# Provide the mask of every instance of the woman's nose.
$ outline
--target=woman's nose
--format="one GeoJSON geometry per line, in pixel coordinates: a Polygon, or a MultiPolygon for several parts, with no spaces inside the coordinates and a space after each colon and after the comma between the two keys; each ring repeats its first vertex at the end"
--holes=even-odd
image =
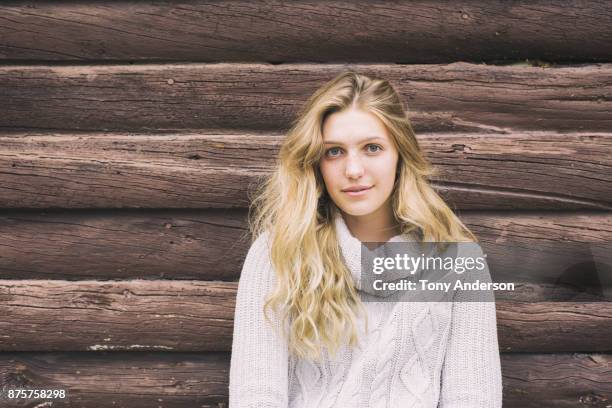
{"type": "Polygon", "coordinates": [[[358,178],[363,175],[364,169],[360,159],[354,155],[349,155],[347,158],[345,173],[348,178],[358,178]]]}

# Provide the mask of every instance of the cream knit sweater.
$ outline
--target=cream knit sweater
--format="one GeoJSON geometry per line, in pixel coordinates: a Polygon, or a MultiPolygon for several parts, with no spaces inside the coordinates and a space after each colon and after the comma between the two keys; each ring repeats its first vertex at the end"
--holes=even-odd
{"type": "MultiPolygon", "coordinates": [[[[456,291],[453,302],[389,302],[363,301],[368,315],[368,334],[362,318],[359,324],[361,347],[350,348],[346,344],[332,359],[325,349],[323,363],[316,363],[291,356],[282,337],[275,332],[265,320],[262,311],[265,296],[274,288],[276,277],[270,262],[267,234],[262,234],[251,246],[242,269],[236,303],[229,389],[229,408],[261,408],[265,407],[320,408],[336,407],[341,408],[399,407],[440,408],[497,408],[502,406],[502,384],[494,302],[464,302],[470,294],[456,291]]],[[[360,290],[361,265],[360,241],[352,236],[341,216],[335,216],[335,225],[343,258],[360,290]]],[[[389,242],[407,242],[411,237],[397,235],[389,242]]],[[[377,295],[361,292],[363,300],[377,295]]],[[[277,330],[281,322],[274,321],[277,330]]]]}

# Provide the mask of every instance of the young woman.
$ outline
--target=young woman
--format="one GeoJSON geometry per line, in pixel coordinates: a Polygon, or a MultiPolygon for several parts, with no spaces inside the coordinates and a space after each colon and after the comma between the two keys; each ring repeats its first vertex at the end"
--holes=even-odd
{"type": "MultiPolygon", "coordinates": [[[[477,240],[426,181],[433,171],[421,151],[398,94],[387,81],[347,71],[330,81],[312,95],[281,145],[278,164],[253,203],[250,224],[254,240],[245,261],[238,286],[230,373],[229,408],[264,407],[352,407],[501,408],[502,386],[494,302],[461,301],[470,298],[457,291],[452,302],[392,302],[362,301],[360,253],[362,242],[468,242],[477,240]]],[[[376,293],[366,294],[375,300],[376,293]]]]}

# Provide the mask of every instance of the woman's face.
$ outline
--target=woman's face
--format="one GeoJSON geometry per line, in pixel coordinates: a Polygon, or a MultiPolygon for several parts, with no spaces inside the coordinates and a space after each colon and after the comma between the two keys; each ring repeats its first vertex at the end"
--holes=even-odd
{"type": "Polygon", "coordinates": [[[374,114],[358,109],[353,108],[348,110],[333,113],[327,117],[323,125],[324,155],[320,162],[320,169],[329,195],[339,209],[353,216],[363,216],[370,215],[382,210],[390,210],[391,206],[388,200],[394,187],[398,157],[398,153],[383,124],[374,114]],[[357,188],[362,191],[350,191],[357,188]]]}

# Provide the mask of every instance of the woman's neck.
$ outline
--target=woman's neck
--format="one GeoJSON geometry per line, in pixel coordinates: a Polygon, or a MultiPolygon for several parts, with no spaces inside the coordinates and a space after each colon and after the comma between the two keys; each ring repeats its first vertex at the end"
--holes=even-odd
{"type": "Polygon", "coordinates": [[[363,216],[355,216],[345,213],[341,213],[349,230],[353,236],[362,242],[386,242],[391,238],[401,233],[400,227],[395,220],[391,208],[384,208],[384,207],[370,214],[363,216]]]}

